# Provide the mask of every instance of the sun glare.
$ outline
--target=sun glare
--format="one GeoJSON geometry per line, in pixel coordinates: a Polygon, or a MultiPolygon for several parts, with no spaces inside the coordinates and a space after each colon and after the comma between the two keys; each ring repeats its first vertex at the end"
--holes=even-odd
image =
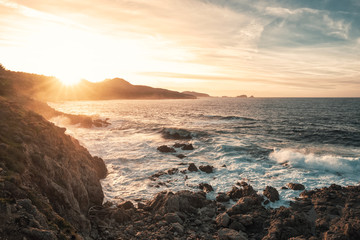
{"type": "Polygon", "coordinates": [[[81,81],[81,78],[73,76],[59,76],[58,78],[61,83],[67,86],[70,86],[75,85],[81,81]]]}

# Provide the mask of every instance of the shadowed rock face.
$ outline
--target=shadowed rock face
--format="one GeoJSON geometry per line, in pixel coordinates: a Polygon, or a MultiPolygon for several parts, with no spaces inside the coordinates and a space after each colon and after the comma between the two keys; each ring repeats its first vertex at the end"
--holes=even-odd
{"type": "MultiPolygon", "coordinates": [[[[57,127],[53,124],[47,121],[41,116],[31,111],[26,110],[16,104],[0,98],[0,157],[2,170],[0,174],[1,181],[5,181],[3,191],[7,193],[5,206],[10,207],[15,203],[14,209],[18,206],[18,199],[29,199],[27,205],[32,206],[39,211],[44,210],[42,214],[59,215],[67,221],[84,235],[88,235],[90,231],[90,223],[87,218],[87,214],[90,207],[96,205],[101,205],[103,200],[103,193],[99,180],[105,177],[107,173],[105,165],[101,158],[91,156],[87,150],[80,145],[78,141],[64,133],[66,129],[57,127]],[[48,205],[46,212],[42,207],[48,205]],[[7,179],[15,179],[10,183],[7,179]],[[56,212],[51,212],[51,208],[56,212]],[[33,197],[38,195],[42,197],[33,197]]],[[[51,224],[29,225],[25,222],[21,227],[28,230],[28,236],[40,234],[43,228],[51,224]]],[[[49,229],[48,236],[59,234],[49,229]]]]}

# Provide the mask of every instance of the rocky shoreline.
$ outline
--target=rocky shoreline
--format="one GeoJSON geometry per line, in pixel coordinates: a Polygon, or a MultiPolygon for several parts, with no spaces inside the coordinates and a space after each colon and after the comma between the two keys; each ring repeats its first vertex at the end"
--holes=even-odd
{"type": "MultiPolygon", "coordinates": [[[[229,188],[229,192],[219,193],[215,200],[206,200],[206,193],[212,190],[211,184],[200,184],[198,192],[182,191],[176,193],[168,192],[159,192],[152,200],[135,205],[128,201],[116,205],[112,203],[103,203],[103,194],[99,179],[106,177],[106,167],[101,158],[91,156],[85,148],[79,145],[78,141],[64,133],[65,129],[57,127],[39,115],[1,97],[0,112],[1,143],[0,148],[1,153],[0,180],[1,193],[0,198],[0,233],[3,239],[222,239],[352,239],[360,239],[360,186],[342,187],[334,184],[329,187],[309,191],[305,190],[301,184],[289,183],[288,188],[302,192],[299,198],[292,202],[289,208],[281,207],[273,210],[265,205],[270,201],[277,201],[279,197],[277,190],[268,185],[260,196],[248,183],[241,182],[229,188]],[[236,203],[231,206],[226,203],[231,199],[236,203]]],[[[202,171],[208,173],[213,171],[213,166],[200,166],[190,163],[187,168],[188,172],[202,171]]],[[[149,177],[155,180],[164,174],[173,174],[179,170],[174,168],[149,177]]],[[[175,144],[175,147],[192,149],[192,146],[175,144]]],[[[158,150],[173,153],[163,146],[158,150]]]]}

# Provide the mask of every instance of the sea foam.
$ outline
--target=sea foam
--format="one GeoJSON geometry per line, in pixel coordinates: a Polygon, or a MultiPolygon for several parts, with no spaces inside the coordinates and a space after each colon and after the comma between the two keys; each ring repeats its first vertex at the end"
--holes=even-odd
{"type": "Polygon", "coordinates": [[[281,164],[287,164],[292,167],[299,168],[331,172],[335,173],[344,174],[352,174],[359,173],[360,167],[360,158],[349,158],[339,156],[331,155],[319,155],[312,153],[305,153],[305,150],[285,149],[276,149],[270,154],[269,158],[274,161],[281,164]]]}

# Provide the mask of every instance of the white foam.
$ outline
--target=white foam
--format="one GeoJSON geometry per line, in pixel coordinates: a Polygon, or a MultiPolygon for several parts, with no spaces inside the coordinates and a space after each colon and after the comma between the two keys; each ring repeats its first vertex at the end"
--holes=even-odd
{"type": "Polygon", "coordinates": [[[327,171],[335,173],[344,174],[358,174],[360,169],[360,158],[347,158],[339,156],[331,155],[319,155],[312,153],[305,153],[305,150],[287,149],[275,149],[270,155],[270,159],[278,163],[283,164],[288,164],[292,167],[307,169],[323,171],[327,171]]]}

